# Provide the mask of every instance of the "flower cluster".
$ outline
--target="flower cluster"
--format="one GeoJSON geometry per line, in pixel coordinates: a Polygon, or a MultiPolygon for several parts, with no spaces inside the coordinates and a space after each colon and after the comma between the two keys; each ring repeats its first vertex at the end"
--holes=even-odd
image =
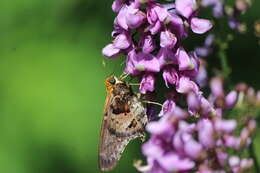
{"type": "Polygon", "coordinates": [[[215,35],[213,34],[209,34],[205,39],[203,46],[195,48],[195,51],[199,57],[207,57],[212,51],[212,47],[215,37],[215,35]]]}
{"type": "MultiPolygon", "coordinates": [[[[164,113],[163,117],[158,121],[150,122],[147,126],[147,130],[151,135],[149,141],[144,144],[142,150],[147,159],[148,167],[137,165],[137,167],[141,172],[158,173],[178,172],[193,171],[199,173],[231,172],[235,173],[247,171],[253,166],[253,159],[230,153],[235,153],[235,151],[242,151],[252,143],[252,135],[256,128],[256,121],[244,115],[244,123],[238,127],[238,121],[234,119],[224,119],[223,111],[233,108],[242,99],[246,100],[252,104],[259,104],[259,90],[256,94],[254,89],[244,84],[238,84],[235,89],[226,94],[224,91],[224,81],[219,77],[215,77],[210,80],[210,85],[211,93],[208,98],[209,102],[205,101],[201,106],[210,108],[214,108],[215,112],[212,112],[198,118],[194,117],[193,111],[198,112],[201,108],[198,99],[194,93],[190,92],[187,96],[187,103],[189,108],[188,112],[174,104],[174,109],[164,113]],[[238,128],[241,130],[236,130],[238,128]]],[[[174,94],[168,98],[173,98],[174,94]]],[[[206,109],[201,109],[205,111],[206,109]]]]}
{"type": "Polygon", "coordinates": [[[242,32],[246,29],[244,24],[241,24],[239,21],[239,17],[246,12],[251,5],[251,0],[235,0],[235,5],[234,3],[233,7],[225,5],[223,0],[202,0],[201,2],[201,6],[205,8],[206,7],[212,7],[212,11],[213,15],[215,18],[219,18],[225,16],[227,16],[229,21],[228,22],[229,26],[231,29],[235,29],[241,32],[242,32]]]}
{"type": "Polygon", "coordinates": [[[260,90],[256,91],[251,87],[244,83],[241,83],[236,85],[235,90],[237,91],[238,95],[238,99],[237,103],[239,107],[243,105],[244,102],[250,106],[258,108],[260,107],[260,90]]]}
{"type": "Polygon", "coordinates": [[[147,131],[150,132],[151,136],[150,140],[144,144],[142,149],[145,156],[146,156],[149,167],[142,169],[142,167],[137,167],[144,172],[155,173],[161,173],[191,171],[201,173],[224,172],[231,171],[235,173],[250,168],[253,163],[252,159],[240,158],[236,155],[231,155],[227,153],[231,150],[238,151],[252,143],[250,137],[256,128],[256,124],[255,120],[249,119],[238,137],[234,135],[237,124],[235,120],[224,120],[221,115],[217,115],[210,118],[204,118],[192,123],[188,122],[190,115],[182,109],[177,107],[171,114],[164,115],[159,121],[149,123],[147,127],[147,131]]]}
{"type": "Polygon", "coordinates": [[[118,13],[114,23],[114,30],[112,34],[114,41],[103,49],[103,54],[109,58],[116,58],[119,54],[123,54],[127,55],[125,72],[130,74],[133,76],[142,76],[140,88],[140,92],[144,94],[148,92],[154,91],[155,78],[155,74],[161,71],[167,87],[171,85],[176,85],[178,90],[184,92],[183,85],[189,83],[189,80],[195,77],[198,72],[199,66],[199,61],[197,56],[193,52],[187,53],[181,44],[181,41],[188,36],[188,27],[195,33],[200,34],[207,32],[212,26],[209,20],[203,19],[197,17],[197,5],[195,0],[176,0],[176,2],[166,5],[162,5],[153,0],[142,1],[138,0],[131,0],[125,1],[117,0],[112,4],[113,11],[118,13]],[[157,38],[159,38],[159,42],[157,42],[157,38]]]}
{"type": "MultiPolygon", "coordinates": [[[[252,160],[234,152],[241,151],[252,143],[252,135],[256,128],[256,121],[248,117],[242,127],[236,119],[226,119],[225,111],[232,109],[241,102],[245,95],[255,104],[259,104],[260,96],[259,91],[257,94],[246,86],[241,84],[227,94],[224,90],[223,80],[219,77],[215,77],[210,80],[209,87],[212,93],[206,98],[200,88],[207,84],[206,62],[198,57],[207,57],[211,52],[215,37],[212,33],[206,37],[203,47],[198,47],[193,51],[187,52],[181,42],[188,37],[191,31],[196,34],[204,34],[213,27],[209,20],[198,17],[200,7],[213,6],[213,13],[216,18],[227,14],[232,22],[233,18],[238,24],[237,13],[243,13],[246,9],[242,8],[242,2],[247,3],[243,0],[237,0],[234,13],[228,13],[221,0],[176,0],[168,4],[162,4],[154,0],[114,0],[112,8],[117,15],[114,21],[114,29],[112,33],[113,41],[103,48],[102,54],[111,59],[117,58],[121,55],[126,55],[126,64],[124,72],[140,79],[139,91],[149,100],[153,101],[156,90],[155,84],[159,77],[163,79],[166,99],[159,114],[160,120],[147,123],[147,130],[152,136],[143,146],[142,150],[147,159],[148,167],[136,166],[141,172],[154,173],[183,172],[190,171],[200,173],[217,173],[232,172],[237,173],[249,169],[253,164],[252,160]]],[[[147,114],[150,120],[154,119],[154,105],[147,104],[147,114]]]]}
{"type": "Polygon", "coordinates": [[[172,4],[162,5],[153,0],[143,1],[137,0],[127,1],[115,0],[112,6],[113,11],[118,13],[114,23],[114,30],[112,34],[114,41],[103,49],[103,54],[109,58],[116,58],[119,54],[123,54],[127,55],[125,71],[133,76],[139,76],[141,80],[139,89],[142,94],[146,94],[155,90],[156,73],[162,72],[162,77],[167,88],[175,87],[170,93],[163,105],[163,109],[161,115],[165,114],[175,108],[176,99],[179,94],[187,96],[187,101],[192,103],[191,96],[189,98],[188,95],[193,95],[196,99],[196,106],[189,104],[192,114],[200,113],[204,115],[211,114],[213,110],[208,101],[203,96],[198,85],[194,81],[200,71],[200,62],[195,52],[186,52],[181,43],[181,41],[187,37],[189,28],[195,33],[202,34],[211,29],[212,25],[210,20],[198,18],[198,4],[193,0],[177,0],[172,4]]]}
{"type": "Polygon", "coordinates": [[[208,100],[210,100],[211,104],[213,104],[215,108],[218,108],[222,110],[225,109],[229,109],[234,108],[232,107],[236,104],[237,98],[237,93],[235,90],[231,91],[225,96],[225,94],[223,86],[223,80],[219,77],[215,77],[211,79],[210,84],[211,91],[211,95],[210,95],[208,100]]]}

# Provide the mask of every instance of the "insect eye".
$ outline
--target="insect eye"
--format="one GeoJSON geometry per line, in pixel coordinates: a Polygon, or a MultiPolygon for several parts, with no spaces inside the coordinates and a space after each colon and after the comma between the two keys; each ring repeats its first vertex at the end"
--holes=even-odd
{"type": "Polygon", "coordinates": [[[113,76],[110,80],[109,78],[109,83],[113,85],[117,82],[116,81],[114,77],[113,76]]]}

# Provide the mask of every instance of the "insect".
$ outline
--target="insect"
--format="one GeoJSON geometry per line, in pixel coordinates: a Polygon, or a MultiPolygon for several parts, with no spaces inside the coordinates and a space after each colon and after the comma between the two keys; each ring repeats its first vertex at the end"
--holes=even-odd
{"type": "Polygon", "coordinates": [[[107,95],[105,103],[104,111],[104,115],[102,123],[100,139],[99,150],[99,168],[103,171],[109,171],[115,167],[123,152],[127,144],[132,140],[139,137],[143,139],[144,135],[145,126],[148,121],[146,113],[146,109],[138,96],[134,93],[129,85],[121,80],[114,76],[112,76],[106,79],[105,83],[107,90],[107,95]]]}

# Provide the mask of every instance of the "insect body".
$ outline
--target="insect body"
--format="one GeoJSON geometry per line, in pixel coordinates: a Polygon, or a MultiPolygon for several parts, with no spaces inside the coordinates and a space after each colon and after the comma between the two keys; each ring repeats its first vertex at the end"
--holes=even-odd
{"type": "Polygon", "coordinates": [[[104,81],[107,88],[107,94],[104,111],[104,115],[102,123],[100,140],[99,151],[99,168],[104,171],[112,170],[116,165],[122,154],[127,144],[132,140],[139,137],[144,137],[144,128],[148,121],[145,108],[139,97],[134,93],[129,85],[113,76],[104,81]]]}

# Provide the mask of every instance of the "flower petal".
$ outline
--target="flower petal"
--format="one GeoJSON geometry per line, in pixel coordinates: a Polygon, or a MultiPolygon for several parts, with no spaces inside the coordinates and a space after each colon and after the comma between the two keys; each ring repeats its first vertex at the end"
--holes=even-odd
{"type": "Polygon", "coordinates": [[[182,75],[179,79],[179,83],[178,81],[176,88],[176,91],[180,93],[186,93],[186,94],[192,91],[196,93],[198,93],[199,90],[197,85],[187,77],[183,76],[182,75]]]}
{"type": "Polygon", "coordinates": [[[225,133],[232,133],[235,129],[237,125],[237,122],[234,120],[225,120],[220,119],[216,120],[215,124],[214,122],[215,128],[216,130],[221,131],[225,133]]]}
{"type": "Polygon", "coordinates": [[[160,46],[162,47],[166,47],[172,49],[175,45],[177,43],[177,39],[175,35],[172,33],[168,31],[163,31],[162,33],[161,31],[160,38],[160,46]]]}
{"type": "Polygon", "coordinates": [[[126,72],[124,73],[128,73],[134,76],[139,74],[141,72],[137,70],[136,70],[135,66],[136,62],[136,56],[137,56],[135,51],[134,49],[132,50],[128,53],[126,62],[126,66],[124,71],[126,72]]]}
{"type": "Polygon", "coordinates": [[[159,116],[163,116],[172,112],[173,112],[174,108],[175,110],[176,105],[174,100],[172,99],[167,99],[163,104],[161,111],[159,114],[159,116]]]}
{"type": "Polygon", "coordinates": [[[174,153],[168,153],[165,155],[160,159],[158,159],[158,161],[163,168],[167,171],[172,172],[187,171],[191,169],[195,166],[195,163],[191,160],[186,158],[182,159],[176,154],[174,153]]]}
{"type": "Polygon", "coordinates": [[[213,96],[217,98],[222,97],[224,96],[223,83],[222,79],[218,77],[215,77],[211,79],[210,84],[210,88],[213,95],[213,96]]]}
{"type": "Polygon", "coordinates": [[[112,5],[112,10],[115,12],[119,12],[123,5],[122,1],[120,0],[115,0],[112,5]]]}
{"type": "Polygon", "coordinates": [[[202,145],[193,139],[191,139],[186,142],[185,143],[184,150],[185,152],[190,158],[195,159],[199,158],[201,156],[203,147],[202,146],[202,145]]]}
{"type": "Polygon", "coordinates": [[[133,29],[137,28],[141,25],[143,24],[144,20],[146,17],[144,13],[140,11],[139,11],[135,13],[130,13],[130,12],[126,14],[126,22],[129,28],[133,29]]]}
{"type": "Polygon", "coordinates": [[[151,35],[147,35],[143,37],[141,41],[142,43],[141,42],[142,50],[143,52],[148,54],[149,53],[153,51],[156,47],[155,48],[155,44],[153,40],[151,35]]]}
{"type": "Polygon", "coordinates": [[[237,102],[237,92],[235,91],[231,91],[225,98],[225,104],[228,109],[229,107],[229,109],[234,107],[237,102]]]}
{"type": "Polygon", "coordinates": [[[198,134],[199,140],[202,145],[207,148],[211,148],[215,145],[214,136],[214,132],[213,125],[210,120],[204,119],[203,119],[199,121],[198,126],[198,134]]]}
{"type": "Polygon", "coordinates": [[[155,24],[151,25],[150,30],[151,34],[154,35],[158,33],[160,31],[161,27],[161,22],[158,20],[155,24]]]}
{"type": "Polygon", "coordinates": [[[123,34],[119,34],[115,39],[113,43],[115,48],[122,49],[126,49],[130,46],[130,42],[128,38],[127,39],[127,35],[122,33],[123,34]]]}
{"type": "Polygon", "coordinates": [[[202,34],[208,31],[212,28],[213,25],[212,24],[209,20],[205,19],[195,18],[195,17],[191,19],[191,28],[193,32],[198,34],[202,34]]]}
{"type": "Polygon", "coordinates": [[[177,0],[175,1],[176,5],[176,10],[183,16],[188,19],[192,14],[195,11],[196,7],[196,1],[194,0],[177,0]]]}
{"type": "Polygon", "coordinates": [[[117,17],[116,18],[115,22],[121,27],[126,30],[128,30],[128,26],[126,21],[127,7],[125,6],[123,6],[120,10],[117,17]]]}
{"type": "Polygon", "coordinates": [[[181,47],[180,47],[177,52],[177,58],[179,65],[179,70],[181,71],[190,70],[194,69],[194,65],[191,60],[189,56],[185,50],[181,47]]]}
{"type": "Polygon", "coordinates": [[[137,58],[138,58],[136,63],[135,66],[136,70],[142,71],[153,72],[159,72],[160,70],[160,66],[159,62],[157,58],[150,54],[146,54],[141,52],[137,54],[137,58]]]}
{"type": "Polygon", "coordinates": [[[154,9],[157,15],[160,22],[165,22],[163,21],[167,18],[168,14],[167,9],[159,6],[155,6],[154,9]]]}
{"type": "Polygon", "coordinates": [[[163,71],[163,78],[165,82],[165,84],[169,89],[169,85],[167,84],[176,84],[176,83],[178,80],[178,74],[176,70],[172,67],[165,67],[163,71]]]}
{"type": "Polygon", "coordinates": [[[140,89],[139,87],[140,93],[145,94],[146,94],[147,91],[151,91],[150,92],[154,91],[155,78],[153,74],[149,73],[145,73],[147,74],[143,75],[140,85],[140,89]]]}
{"type": "Polygon", "coordinates": [[[102,53],[103,55],[109,58],[116,58],[118,55],[120,51],[120,49],[116,48],[113,44],[109,44],[103,48],[102,53]]]}
{"type": "Polygon", "coordinates": [[[171,50],[167,48],[161,48],[158,53],[157,56],[158,62],[159,60],[160,67],[161,67],[171,64],[178,64],[177,59],[175,55],[172,50],[171,50]]]}

